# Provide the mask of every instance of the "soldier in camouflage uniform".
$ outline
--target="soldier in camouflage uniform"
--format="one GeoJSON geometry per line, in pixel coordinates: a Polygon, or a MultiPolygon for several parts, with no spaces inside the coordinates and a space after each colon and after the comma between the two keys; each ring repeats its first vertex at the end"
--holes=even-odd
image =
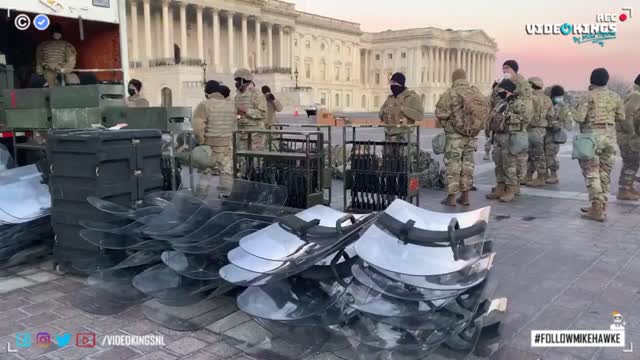
{"type": "MultiPolygon", "coordinates": [[[[208,81],[205,87],[206,100],[200,103],[194,111],[193,122],[194,133],[200,146],[193,151],[194,162],[201,174],[220,176],[220,189],[224,192],[229,192],[233,179],[232,158],[232,135],[236,128],[236,107],[230,99],[225,99],[221,92],[217,81],[208,81]]],[[[208,176],[202,176],[203,181],[195,192],[208,194],[208,176]]]]}
{"type": "MultiPolygon", "coordinates": [[[[423,103],[420,96],[413,91],[405,87],[406,80],[404,75],[400,72],[393,74],[390,80],[390,88],[392,93],[386,100],[379,112],[379,119],[386,125],[411,125],[423,119],[424,113],[423,103]]],[[[407,133],[406,129],[400,128],[387,127],[385,130],[385,141],[409,141],[403,136],[407,133]]]]}
{"type": "Polygon", "coordinates": [[[517,170],[518,164],[518,154],[527,148],[522,144],[522,150],[516,153],[512,150],[511,137],[517,136],[521,139],[526,139],[527,104],[516,94],[517,89],[516,84],[510,80],[506,79],[499,84],[497,94],[498,99],[495,103],[489,123],[489,130],[493,133],[494,141],[493,157],[495,164],[495,173],[497,184],[494,190],[485,197],[491,200],[499,200],[503,202],[511,202],[516,194],[519,183],[519,179],[517,170]]]}
{"type": "MultiPolygon", "coordinates": [[[[485,131],[485,137],[486,139],[484,145],[485,154],[483,160],[490,160],[491,158],[492,140],[489,131],[485,131]]],[[[496,80],[492,85],[492,93],[489,98],[492,98],[496,96],[496,89],[499,83],[496,80]]],[[[492,99],[492,105],[494,104],[492,99]]]]}
{"type": "Polygon", "coordinates": [[[634,189],[633,185],[640,166],[640,74],[634,81],[634,88],[631,94],[630,93],[624,102],[626,118],[624,127],[621,123],[617,124],[617,139],[623,162],[622,168],[619,180],[619,189],[617,197],[620,200],[630,200],[635,201],[640,200],[640,194],[634,189]],[[625,131],[626,128],[631,131],[625,131]]]}
{"type": "Polygon", "coordinates": [[[549,113],[547,119],[548,124],[547,131],[545,138],[545,150],[546,164],[549,174],[546,180],[546,184],[557,184],[559,181],[558,177],[559,163],[557,156],[561,145],[554,143],[554,133],[562,130],[562,128],[568,129],[572,127],[573,121],[573,115],[570,106],[564,102],[564,89],[560,86],[556,85],[551,88],[550,97],[553,104],[553,108],[549,113]]]}
{"type": "Polygon", "coordinates": [[[128,107],[149,107],[149,104],[148,100],[141,96],[140,92],[142,88],[142,81],[135,79],[130,79],[128,86],[128,91],[129,97],[127,97],[126,103],[128,107]]]}
{"type": "Polygon", "coordinates": [[[533,89],[533,115],[528,127],[528,134],[529,144],[528,155],[527,186],[544,186],[546,183],[547,170],[546,159],[544,150],[545,140],[548,125],[547,116],[551,112],[553,105],[549,97],[544,94],[544,84],[541,78],[537,77],[531,77],[529,81],[533,89]],[[533,175],[537,171],[537,178],[532,181],[533,175]]]}
{"type": "Polygon", "coordinates": [[[582,209],[584,218],[599,221],[605,221],[609,190],[611,171],[615,163],[616,149],[616,123],[621,123],[620,126],[625,126],[625,115],[623,103],[619,95],[607,88],[609,77],[607,70],[599,67],[592,72],[590,81],[593,86],[584,103],[579,106],[575,120],[580,126],[580,133],[589,134],[595,143],[595,157],[590,160],[578,160],[586,181],[591,207],[582,209]]]}
{"type": "Polygon", "coordinates": [[[456,206],[456,195],[459,191],[462,195],[457,199],[457,203],[465,206],[470,204],[469,199],[469,192],[473,183],[473,178],[475,166],[474,159],[474,154],[477,148],[477,138],[463,135],[456,131],[450,123],[450,119],[456,116],[462,116],[462,114],[456,114],[456,112],[462,112],[462,105],[460,102],[463,94],[470,86],[463,69],[456,69],[452,75],[452,87],[443,94],[436,105],[435,115],[444,129],[446,136],[446,144],[444,158],[447,175],[448,196],[440,203],[447,206],[456,206]]]}
{"type": "MultiPolygon", "coordinates": [[[[267,114],[267,104],[265,96],[258,90],[253,82],[253,74],[247,69],[238,69],[234,74],[237,92],[235,100],[238,122],[237,126],[239,130],[248,129],[252,129],[265,130],[265,121],[267,114]]],[[[265,138],[264,134],[251,134],[251,150],[264,150],[265,146],[265,138]]],[[[239,139],[238,148],[244,150],[248,149],[248,134],[242,134],[239,139]]]]}
{"type": "Polygon", "coordinates": [[[58,76],[61,70],[64,70],[65,84],[79,84],[80,80],[76,74],[69,72],[76,67],[76,50],[72,44],[62,39],[62,27],[58,24],[53,24],[50,29],[53,39],[44,42],[39,45],[36,50],[36,73],[43,76],[46,80],[50,88],[60,85],[58,82],[58,76]]]}
{"type": "MultiPolygon", "coordinates": [[[[516,84],[516,96],[525,104],[526,108],[523,119],[526,124],[530,123],[533,113],[532,88],[526,77],[519,73],[519,64],[514,60],[507,60],[503,65],[503,73],[505,79],[509,79],[516,84]]],[[[518,172],[519,183],[516,189],[516,193],[520,194],[520,185],[526,184],[526,177],[528,157],[528,151],[524,151],[518,155],[518,164],[517,168],[518,172]]]]}

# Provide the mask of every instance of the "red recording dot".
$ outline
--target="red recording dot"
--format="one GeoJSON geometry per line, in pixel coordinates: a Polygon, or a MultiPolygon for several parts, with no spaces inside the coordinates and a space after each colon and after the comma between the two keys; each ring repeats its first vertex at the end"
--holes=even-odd
{"type": "Polygon", "coordinates": [[[626,14],[622,14],[619,16],[619,20],[623,22],[627,20],[627,16],[626,14]]]}

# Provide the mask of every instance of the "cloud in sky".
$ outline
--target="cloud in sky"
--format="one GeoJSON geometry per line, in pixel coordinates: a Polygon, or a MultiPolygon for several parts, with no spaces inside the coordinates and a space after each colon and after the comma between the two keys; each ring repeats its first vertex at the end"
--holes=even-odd
{"type": "Polygon", "coordinates": [[[525,28],[526,24],[594,23],[598,13],[621,14],[621,7],[633,7],[634,2],[630,0],[607,2],[593,0],[567,1],[547,0],[525,1],[493,0],[455,0],[443,1],[409,0],[293,0],[299,10],[360,23],[362,30],[372,32],[434,26],[439,28],[466,29],[481,29],[498,42],[497,67],[506,59],[516,59],[520,64],[521,72],[526,76],[540,76],[548,83],[560,83],[571,89],[585,89],[588,85],[589,75],[594,68],[605,66],[613,76],[632,81],[640,71],[640,48],[637,44],[637,36],[640,32],[640,5],[636,6],[632,18],[617,24],[617,39],[606,41],[604,47],[592,43],[574,44],[571,36],[557,36],[527,35],[525,28]]]}

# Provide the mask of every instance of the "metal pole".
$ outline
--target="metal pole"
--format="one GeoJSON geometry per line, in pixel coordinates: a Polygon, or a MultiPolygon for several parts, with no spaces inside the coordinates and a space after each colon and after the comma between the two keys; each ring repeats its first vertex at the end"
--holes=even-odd
{"type": "Polygon", "coordinates": [[[346,132],[346,126],[343,126],[343,210],[345,211],[347,210],[347,206],[346,195],[347,195],[346,184],[347,179],[346,178],[347,174],[346,173],[346,163],[347,159],[346,154],[347,149],[346,132]]]}
{"type": "MultiPolygon", "coordinates": [[[[126,0],[118,0],[118,9],[119,27],[120,49],[121,66],[122,70],[123,80],[123,84],[127,84],[129,79],[129,69],[128,46],[128,34],[126,12],[126,0]]],[[[123,86],[122,90],[125,97],[128,95],[126,87],[123,86]]]]}

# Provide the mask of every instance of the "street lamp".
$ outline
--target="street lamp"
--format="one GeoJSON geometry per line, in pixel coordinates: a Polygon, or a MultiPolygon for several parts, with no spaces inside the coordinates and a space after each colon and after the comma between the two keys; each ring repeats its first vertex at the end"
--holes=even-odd
{"type": "Polygon", "coordinates": [[[201,65],[203,70],[203,87],[206,83],[206,77],[207,63],[203,61],[201,65]]]}
{"type": "Polygon", "coordinates": [[[297,67],[296,68],[294,73],[295,79],[295,88],[298,89],[298,81],[299,73],[297,67]]]}

